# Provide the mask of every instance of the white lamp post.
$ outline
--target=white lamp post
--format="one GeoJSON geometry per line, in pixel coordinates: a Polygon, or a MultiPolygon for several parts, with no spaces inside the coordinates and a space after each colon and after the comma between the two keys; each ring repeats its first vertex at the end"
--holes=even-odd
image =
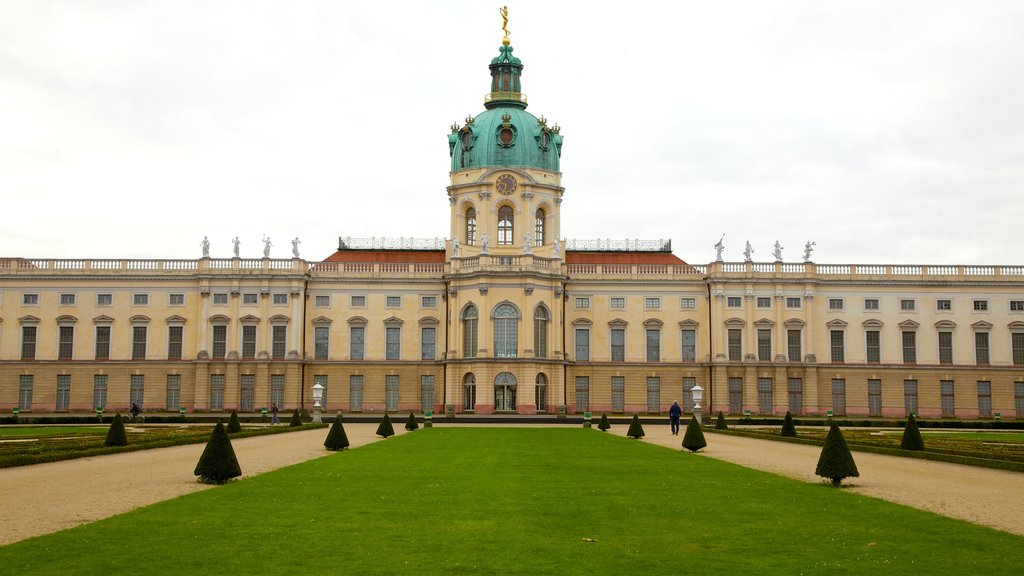
{"type": "Polygon", "coordinates": [[[699,385],[695,385],[691,390],[694,404],[693,413],[699,423],[702,423],[701,410],[701,401],[702,403],[704,389],[699,385]]]}
{"type": "Polygon", "coordinates": [[[312,387],[314,400],[312,422],[315,423],[321,423],[321,413],[323,396],[325,388],[322,384],[318,382],[312,387]]]}

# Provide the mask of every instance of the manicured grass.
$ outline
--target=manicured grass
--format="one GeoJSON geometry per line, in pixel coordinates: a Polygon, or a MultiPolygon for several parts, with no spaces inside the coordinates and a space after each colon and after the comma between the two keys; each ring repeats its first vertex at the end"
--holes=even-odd
{"type": "Polygon", "coordinates": [[[922,436],[926,439],[938,437],[943,438],[974,440],[985,442],[1010,443],[1024,444],[1024,433],[1016,432],[937,432],[926,430],[921,430],[922,436]]]}
{"type": "Polygon", "coordinates": [[[0,437],[19,437],[32,438],[48,436],[90,434],[105,434],[110,426],[91,426],[87,427],[79,426],[32,426],[28,427],[0,427],[0,437]]]}
{"type": "Polygon", "coordinates": [[[0,548],[0,565],[16,574],[305,574],[673,574],[1003,574],[1024,559],[1024,538],[817,484],[807,484],[691,454],[584,429],[484,428],[433,427],[170,501],[82,527],[0,548]]]}

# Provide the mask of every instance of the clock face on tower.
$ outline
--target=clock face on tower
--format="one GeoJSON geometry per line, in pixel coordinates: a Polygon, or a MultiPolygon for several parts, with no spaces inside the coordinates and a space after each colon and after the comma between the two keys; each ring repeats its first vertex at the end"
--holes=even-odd
{"type": "Polygon", "coordinates": [[[496,179],[495,183],[495,187],[498,192],[505,195],[511,194],[517,189],[517,181],[511,174],[503,174],[496,179]]]}

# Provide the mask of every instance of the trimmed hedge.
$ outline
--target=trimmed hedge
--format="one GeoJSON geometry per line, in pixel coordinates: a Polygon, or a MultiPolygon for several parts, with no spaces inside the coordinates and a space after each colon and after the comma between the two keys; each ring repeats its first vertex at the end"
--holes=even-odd
{"type": "Polygon", "coordinates": [[[391,421],[387,413],[385,413],[375,433],[375,434],[384,438],[387,438],[395,434],[391,421]]]}
{"type": "Polygon", "coordinates": [[[199,476],[200,482],[222,484],[233,478],[241,476],[241,471],[229,437],[222,422],[218,421],[194,471],[194,475],[199,476]]]}
{"type": "Polygon", "coordinates": [[[302,420],[298,409],[294,409],[292,417],[288,427],[295,427],[302,426],[302,420]]]}
{"type": "Polygon", "coordinates": [[[341,412],[338,412],[327,437],[324,443],[325,448],[333,451],[342,450],[350,446],[348,438],[343,425],[341,412]]]}
{"type": "Polygon", "coordinates": [[[794,424],[792,418],[791,414],[788,410],[785,416],[781,430],[781,436],[786,437],[797,437],[797,432],[794,424]]]}
{"type": "Polygon", "coordinates": [[[682,447],[693,452],[695,452],[707,446],[706,440],[703,434],[701,426],[696,417],[694,415],[687,426],[685,434],[682,443],[682,447]]]}
{"type": "Polygon", "coordinates": [[[238,416],[236,411],[232,411],[229,420],[227,427],[227,433],[230,434],[236,433],[241,431],[241,427],[238,416]]]}
{"type": "Polygon", "coordinates": [[[104,446],[111,447],[122,447],[127,445],[127,435],[123,424],[123,420],[121,415],[117,412],[110,426],[104,442],[104,446]]]}
{"type": "Polygon", "coordinates": [[[859,473],[852,455],[838,426],[833,423],[828,433],[815,470],[816,475],[830,479],[833,486],[840,486],[842,480],[849,477],[859,477],[859,473]]]}
{"type": "Polygon", "coordinates": [[[925,449],[924,441],[917,426],[915,417],[912,413],[909,417],[901,439],[901,449],[906,450],[912,450],[919,451],[925,449]]]}
{"type": "Polygon", "coordinates": [[[603,413],[599,423],[598,428],[602,431],[607,431],[611,426],[607,414],[603,413]]]}
{"type": "Polygon", "coordinates": [[[728,428],[723,414],[720,410],[717,415],[715,429],[720,430],[727,430],[728,428]]]}
{"type": "Polygon", "coordinates": [[[629,428],[627,432],[627,436],[631,438],[638,439],[644,437],[645,434],[641,423],[637,414],[634,414],[632,421],[629,428]]]}
{"type": "Polygon", "coordinates": [[[419,426],[414,413],[410,413],[408,418],[404,427],[408,431],[418,430],[419,426]]]}

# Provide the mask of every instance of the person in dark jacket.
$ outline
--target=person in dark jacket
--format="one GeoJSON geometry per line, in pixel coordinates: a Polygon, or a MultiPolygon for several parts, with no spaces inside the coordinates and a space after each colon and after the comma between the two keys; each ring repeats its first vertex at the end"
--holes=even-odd
{"type": "Polygon", "coordinates": [[[680,421],[682,413],[682,410],[678,403],[675,401],[669,411],[671,431],[673,435],[678,435],[680,427],[680,421]]]}

